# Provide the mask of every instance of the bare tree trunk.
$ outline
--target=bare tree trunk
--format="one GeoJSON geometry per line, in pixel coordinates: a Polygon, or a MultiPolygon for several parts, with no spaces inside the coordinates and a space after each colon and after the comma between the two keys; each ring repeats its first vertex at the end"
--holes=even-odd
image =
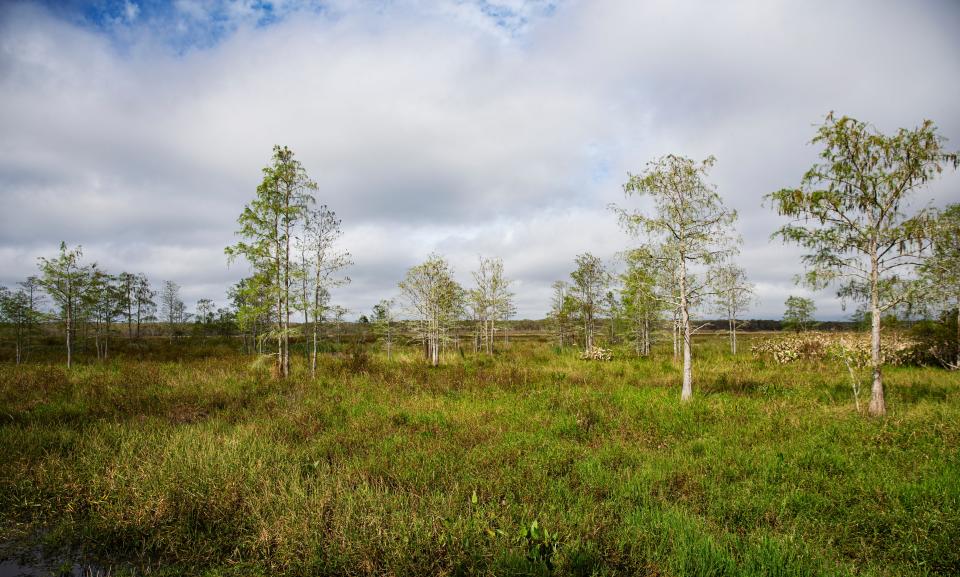
{"type": "Polygon", "coordinates": [[[733,355],[737,355],[737,333],[736,318],[731,318],[731,332],[732,340],[731,338],[732,351],[733,355]]]}
{"type": "Polygon", "coordinates": [[[282,307],[280,298],[278,294],[278,314],[277,325],[278,329],[277,340],[277,351],[276,368],[278,376],[283,376],[283,364],[282,360],[283,348],[282,325],[282,307]]]}
{"type": "Polygon", "coordinates": [[[691,332],[687,297],[686,272],[685,261],[681,258],[680,267],[680,310],[682,330],[683,350],[683,377],[681,397],[681,401],[688,401],[692,399],[692,369],[691,346],[691,332]]]}
{"type": "Polygon", "coordinates": [[[73,321],[72,314],[72,305],[70,301],[72,297],[68,295],[68,301],[66,307],[66,340],[67,362],[67,369],[71,368],[72,364],[72,339],[73,335],[72,326],[73,321]]]}
{"type": "Polygon", "coordinates": [[[881,343],[880,339],[881,329],[881,312],[879,304],[878,271],[878,260],[874,249],[872,258],[871,281],[871,362],[873,377],[871,391],[871,400],[869,406],[869,413],[874,416],[882,416],[886,414],[881,368],[881,343]]]}
{"type": "Polygon", "coordinates": [[[639,331],[639,343],[638,354],[641,356],[645,356],[646,352],[647,342],[646,344],[647,336],[646,332],[647,330],[646,325],[647,321],[645,316],[640,322],[639,331]]]}
{"type": "Polygon", "coordinates": [[[643,338],[644,346],[643,350],[644,356],[649,356],[651,352],[650,325],[649,316],[645,316],[643,323],[643,338]]]}
{"type": "Polygon", "coordinates": [[[492,317],[489,321],[489,327],[488,350],[488,354],[492,355],[494,352],[494,341],[496,328],[492,317]]]}
{"type": "Polygon", "coordinates": [[[634,319],[634,328],[635,348],[635,352],[638,357],[643,355],[643,329],[642,320],[638,323],[636,319],[634,319]]]}
{"type": "MultiPolygon", "coordinates": [[[[290,220],[288,216],[285,225],[286,246],[284,256],[284,310],[283,333],[284,346],[283,349],[283,376],[288,377],[290,373],[290,355],[289,351],[290,341],[289,337],[290,323],[290,220]]],[[[286,204],[289,206],[289,196],[286,204]]]]}
{"type": "Polygon", "coordinates": [[[311,365],[311,378],[315,378],[316,374],[317,357],[318,343],[318,325],[317,320],[318,319],[314,318],[312,340],[311,365]]]}
{"type": "Polygon", "coordinates": [[[679,313],[676,309],[673,313],[672,329],[673,347],[673,358],[674,362],[678,362],[680,355],[679,332],[680,329],[679,313]]]}
{"type": "Polygon", "coordinates": [[[590,328],[589,315],[585,313],[584,318],[585,347],[585,351],[589,351],[592,347],[592,334],[590,328]]]}
{"type": "Polygon", "coordinates": [[[495,332],[496,328],[492,319],[488,319],[487,324],[487,352],[490,356],[494,353],[495,337],[495,332]]]}
{"type": "Polygon", "coordinates": [[[283,376],[283,364],[282,359],[283,349],[282,326],[282,295],[280,289],[280,277],[281,275],[279,265],[279,243],[277,247],[278,252],[277,257],[277,290],[276,303],[277,309],[276,313],[277,339],[277,347],[276,370],[278,376],[283,376]]]}

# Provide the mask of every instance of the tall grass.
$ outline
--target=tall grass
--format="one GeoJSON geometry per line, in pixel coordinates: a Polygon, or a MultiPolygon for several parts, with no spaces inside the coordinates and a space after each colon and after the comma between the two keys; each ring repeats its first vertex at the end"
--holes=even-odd
{"type": "Polygon", "coordinates": [[[568,575],[960,575],[960,375],[930,368],[891,367],[886,374],[891,415],[873,420],[855,412],[844,367],[806,360],[784,367],[743,354],[730,358],[722,338],[697,342],[695,401],[679,404],[679,372],[664,350],[645,360],[620,350],[612,362],[581,361],[574,351],[556,351],[545,344],[513,342],[497,356],[451,356],[446,365],[430,370],[410,350],[389,363],[379,353],[328,355],[315,382],[301,365],[289,381],[276,381],[245,357],[224,352],[172,362],[118,360],[66,370],[44,365],[0,368],[0,540],[71,548],[109,563],[123,562],[155,574],[266,575],[421,575],[425,574],[568,575]]]}

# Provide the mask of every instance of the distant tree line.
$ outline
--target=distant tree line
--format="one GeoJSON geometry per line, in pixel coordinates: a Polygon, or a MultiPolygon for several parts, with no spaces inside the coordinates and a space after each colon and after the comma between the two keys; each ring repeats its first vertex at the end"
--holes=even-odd
{"type": "MultiPolygon", "coordinates": [[[[23,362],[41,326],[59,325],[70,367],[77,337],[92,345],[98,359],[108,358],[113,337],[140,338],[144,323],[163,327],[171,339],[189,332],[202,335],[240,335],[245,351],[271,357],[276,375],[282,378],[291,374],[291,341],[304,342],[311,373],[315,374],[323,335],[332,327],[338,341],[348,310],[331,302],[332,289],[351,282],[344,272],[352,263],[349,253],[338,246],[343,230],[335,212],[315,199],[318,188],[289,148],[276,146],[253,200],[245,206],[238,219],[237,242],[225,249],[229,262],[244,261],[251,273],[228,290],[230,306],[218,308],[210,299],[198,299],[195,312],[187,313],[177,283],[166,280],[156,292],[142,273],[110,274],[82,259],[82,250],[61,244],[59,255],[39,259],[39,273],[11,288],[0,288],[0,319],[13,335],[16,362],[23,362]]],[[[924,325],[936,358],[946,367],[960,369],[960,205],[907,211],[909,197],[949,166],[958,166],[958,154],[947,151],[932,121],[885,136],[867,123],[831,113],[817,129],[812,143],[821,147],[820,159],[801,177],[799,186],[772,192],[764,200],[790,221],[773,235],[805,249],[799,283],[816,291],[833,285],[843,303],[857,304],[854,322],[871,330],[871,415],[885,414],[880,331],[896,317],[927,317],[940,323],[924,325]]],[[[620,251],[613,263],[586,252],[576,256],[569,279],[554,282],[547,324],[560,349],[576,345],[589,354],[601,344],[628,343],[637,356],[648,356],[657,339],[670,339],[675,362],[682,363],[681,400],[693,398],[693,336],[701,330],[725,330],[731,354],[737,355],[737,331],[833,329],[844,325],[816,322],[813,299],[790,295],[782,321],[744,321],[757,290],[737,261],[742,240],[736,230],[737,212],[727,207],[708,176],[717,159],[711,156],[701,161],[670,154],[650,162],[622,186],[626,196],[647,199],[644,210],[612,206],[622,227],[639,242],[620,251]],[[694,316],[715,318],[709,322],[694,322],[694,316]]],[[[469,288],[461,287],[445,257],[436,253],[410,269],[398,284],[399,296],[382,300],[358,323],[382,343],[389,360],[400,335],[419,344],[428,363],[438,365],[449,348],[495,354],[499,335],[505,345],[511,332],[504,329],[516,313],[510,281],[499,258],[481,257],[469,288]]]]}
{"type": "Polygon", "coordinates": [[[13,288],[0,287],[0,321],[11,329],[16,363],[25,362],[34,343],[43,340],[50,328],[58,328],[64,348],[67,366],[72,366],[78,341],[86,348],[91,345],[97,359],[102,360],[109,358],[112,342],[119,337],[133,342],[147,335],[145,327],[149,326],[151,335],[163,334],[172,338],[189,333],[227,335],[236,333],[235,312],[230,308],[216,308],[210,299],[199,299],[196,313],[188,313],[180,295],[180,286],[171,281],[164,281],[159,292],[154,290],[144,273],[125,272],[111,274],[94,262],[84,262],[82,246],[70,247],[62,241],[57,256],[38,258],[39,274],[28,278],[13,288]]]}

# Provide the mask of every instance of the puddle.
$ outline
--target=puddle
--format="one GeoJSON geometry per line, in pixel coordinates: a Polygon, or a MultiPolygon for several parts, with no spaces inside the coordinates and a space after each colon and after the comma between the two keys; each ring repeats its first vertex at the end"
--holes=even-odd
{"type": "Polygon", "coordinates": [[[38,551],[34,553],[0,557],[0,577],[110,577],[113,573],[108,569],[94,565],[67,561],[60,559],[45,559],[38,551]]]}

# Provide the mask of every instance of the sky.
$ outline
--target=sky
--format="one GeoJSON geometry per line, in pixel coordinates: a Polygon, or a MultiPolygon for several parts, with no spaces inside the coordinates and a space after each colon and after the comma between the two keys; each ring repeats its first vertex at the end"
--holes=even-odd
{"type": "MultiPolygon", "coordinates": [[[[808,1],[526,0],[193,0],[159,1],[71,0],[0,2],[0,284],[10,285],[36,272],[37,256],[54,256],[61,241],[83,246],[85,258],[110,271],[144,272],[154,283],[175,280],[189,306],[205,297],[224,305],[226,287],[249,273],[243,263],[228,265],[222,249],[236,241],[237,218],[254,193],[275,144],[288,145],[318,186],[317,199],[337,212],[345,228],[341,246],[352,254],[351,285],[335,291],[333,301],[361,315],[382,298],[394,297],[405,271],[435,251],[450,260],[462,285],[469,286],[480,255],[503,257],[520,318],[542,318],[549,308],[552,281],[569,278],[576,255],[588,251],[614,262],[618,253],[641,242],[620,230],[609,204],[644,209],[642,202],[625,196],[621,185],[650,161],[665,154],[718,158],[710,177],[727,206],[737,210],[743,243],[738,260],[756,286],[757,299],[747,318],[780,318],[788,295],[814,297],[822,320],[849,317],[832,290],[811,292],[795,284],[802,250],[769,238],[784,222],[762,196],[797,184],[819,153],[809,141],[829,110],[870,122],[885,134],[932,119],[953,150],[960,148],[960,6],[956,1],[812,0],[808,1]]],[[[913,197],[911,208],[960,201],[960,176],[952,169],[913,197]]]]}

